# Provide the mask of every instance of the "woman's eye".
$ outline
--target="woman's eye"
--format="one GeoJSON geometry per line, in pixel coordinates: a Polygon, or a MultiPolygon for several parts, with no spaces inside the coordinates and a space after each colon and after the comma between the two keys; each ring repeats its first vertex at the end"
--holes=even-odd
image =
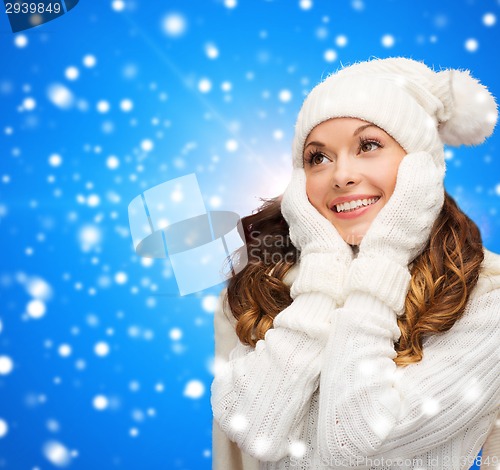
{"type": "Polygon", "coordinates": [[[311,156],[311,160],[310,160],[312,165],[318,165],[324,162],[327,158],[324,154],[318,153],[316,153],[311,156]]]}
{"type": "Polygon", "coordinates": [[[360,149],[363,152],[369,152],[378,149],[380,146],[380,144],[374,141],[366,141],[361,144],[360,149]]]}

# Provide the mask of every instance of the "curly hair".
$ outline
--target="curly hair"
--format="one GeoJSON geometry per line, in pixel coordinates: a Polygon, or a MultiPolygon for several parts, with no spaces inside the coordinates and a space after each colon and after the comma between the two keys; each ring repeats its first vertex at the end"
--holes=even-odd
{"type": "MultiPolygon", "coordinates": [[[[478,227],[466,214],[461,211],[451,196],[446,193],[443,207],[434,225],[426,248],[414,261],[411,268],[411,282],[405,302],[405,312],[397,320],[401,335],[395,344],[396,356],[393,362],[402,366],[418,362],[423,358],[423,342],[426,337],[448,331],[463,314],[471,292],[477,283],[484,255],[481,236],[478,227]]],[[[273,325],[274,316],[291,304],[290,288],[284,281],[284,277],[299,259],[299,252],[290,241],[287,223],[281,213],[281,199],[260,199],[265,202],[257,211],[242,219],[246,243],[247,265],[228,281],[226,296],[229,308],[236,319],[236,333],[242,343],[254,346],[273,325]]]]}

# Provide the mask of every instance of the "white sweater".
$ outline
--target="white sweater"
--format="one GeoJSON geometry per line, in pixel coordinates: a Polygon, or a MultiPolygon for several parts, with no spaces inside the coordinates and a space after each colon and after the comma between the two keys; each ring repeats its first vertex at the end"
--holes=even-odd
{"type": "MultiPolygon", "coordinates": [[[[446,333],[429,337],[424,342],[424,356],[421,362],[404,367],[395,367],[394,340],[400,335],[395,314],[379,300],[365,293],[351,294],[342,308],[334,309],[332,300],[326,295],[318,292],[302,294],[275,318],[274,326],[254,348],[237,343],[227,360],[216,356],[215,378],[212,387],[212,404],[214,416],[214,470],[233,470],[254,465],[248,455],[258,458],[260,469],[320,469],[351,468],[380,470],[417,469],[450,470],[469,469],[484,443],[482,469],[496,470],[499,459],[499,426],[495,427],[500,406],[500,257],[486,251],[481,277],[461,319],[446,333]],[[243,465],[224,461],[228,447],[220,430],[242,449],[243,465]]],[[[297,269],[286,279],[290,284],[297,269]]]]}

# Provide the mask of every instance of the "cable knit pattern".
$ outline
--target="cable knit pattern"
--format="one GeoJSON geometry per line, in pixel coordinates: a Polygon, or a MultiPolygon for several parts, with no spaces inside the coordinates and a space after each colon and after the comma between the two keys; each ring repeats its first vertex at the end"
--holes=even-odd
{"type": "Polygon", "coordinates": [[[397,326],[394,314],[386,305],[368,294],[357,293],[349,296],[344,307],[335,314],[331,330],[346,332],[340,337],[332,335],[326,347],[325,356],[336,358],[322,369],[320,387],[322,391],[319,402],[318,421],[319,452],[321,457],[336,456],[344,461],[349,468],[357,466],[353,461],[362,457],[380,458],[385,457],[409,459],[426,456],[419,466],[440,469],[466,469],[470,467],[497,415],[500,398],[500,370],[498,352],[500,340],[500,289],[477,298],[468,305],[464,318],[458,321],[450,331],[443,335],[430,337],[424,345],[425,353],[422,362],[398,369],[392,360],[395,355],[393,347],[397,326]],[[434,466],[426,459],[431,456],[436,460],[434,466]],[[453,445],[454,442],[462,442],[463,447],[453,445]]]}
{"type": "Polygon", "coordinates": [[[300,294],[306,292],[325,292],[336,300],[337,305],[343,303],[345,277],[346,277],[347,268],[342,269],[340,263],[338,253],[309,253],[301,256],[300,266],[297,279],[292,285],[291,290],[291,296],[294,300],[300,294]]]}
{"type": "Polygon", "coordinates": [[[332,297],[316,292],[301,295],[275,318],[275,328],[268,331],[264,340],[258,341],[255,349],[239,344],[230,355],[229,362],[217,368],[213,384],[211,401],[214,415],[221,429],[247,453],[261,460],[276,461],[286,457],[295,440],[299,438],[312,395],[318,387],[321,358],[335,305],[332,297]]]}
{"type": "Polygon", "coordinates": [[[359,257],[353,261],[350,267],[346,283],[346,290],[351,291],[368,292],[377,297],[385,303],[393,308],[397,315],[402,315],[404,308],[404,303],[408,290],[411,277],[408,268],[401,266],[387,258],[380,256],[371,258],[369,257],[359,257]]]}
{"type": "MultiPolygon", "coordinates": [[[[498,347],[500,343],[500,257],[489,254],[485,259],[489,264],[469,302],[463,315],[448,332],[424,340],[424,358],[418,363],[396,368],[394,342],[398,335],[396,316],[387,305],[368,293],[351,292],[342,308],[334,309],[332,299],[327,295],[315,292],[298,296],[291,305],[277,316],[275,327],[254,348],[238,345],[227,363],[217,370],[212,389],[212,404],[215,418],[225,432],[241,449],[260,460],[260,470],[356,468],[375,470],[425,469],[430,470],[469,470],[488,435],[492,436],[500,405],[500,365],[498,347]],[[329,339],[325,342],[323,334],[325,327],[329,339]],[[322,327],[310,329],[311,322],[322,327]]],[[[492,439],[485,444],[484,456],[499,458],[492,439]]],[[[221,466],[218,470],[232,470],[221,466]]]]}

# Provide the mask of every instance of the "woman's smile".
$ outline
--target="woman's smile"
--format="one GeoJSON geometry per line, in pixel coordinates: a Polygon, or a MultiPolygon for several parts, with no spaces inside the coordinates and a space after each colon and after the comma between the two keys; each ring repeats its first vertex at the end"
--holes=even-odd
{"type": "Polygon", "coordinates": [[[356,195],[337,198],[332,202],[331,209],[336,216],[341,219],[349,219],[358,217],[364,214],[372,208],[380,200],[380,196],[356,195]]]}

